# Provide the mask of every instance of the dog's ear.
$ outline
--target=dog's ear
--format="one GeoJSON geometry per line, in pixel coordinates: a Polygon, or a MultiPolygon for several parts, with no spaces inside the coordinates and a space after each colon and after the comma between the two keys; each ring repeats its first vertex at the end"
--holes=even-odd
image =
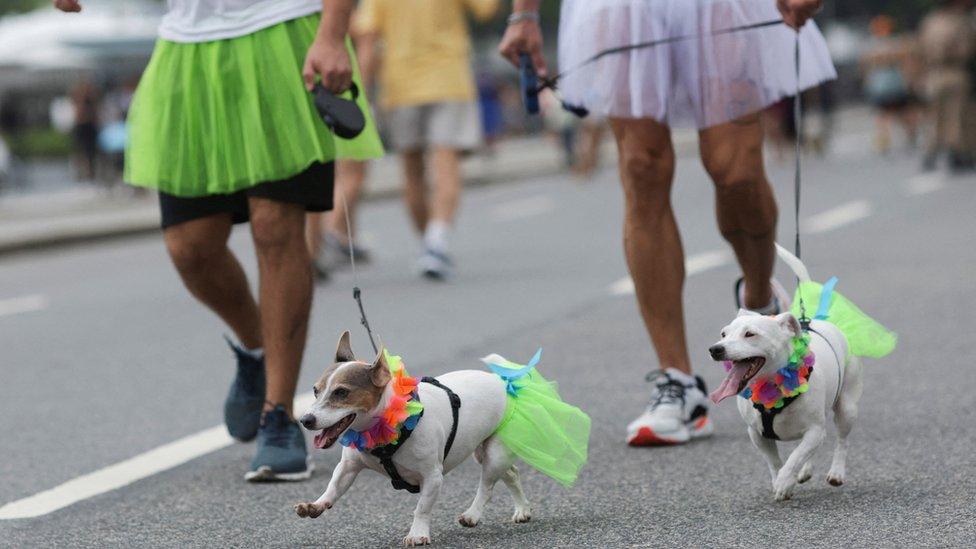
{"type": "Polygon", "coordinates": [[[350,335],[349,331],[344,331],[340,337],[336,350],[335,361],[337,363],[351,362],[355,360],[350,341],[350,335]]]}
{"type": "Polygon", "coordinates": [[[802,329],[796,317],[791,312],[787,312],[779,314],[775,317],[779,325],[796,337],[800,335],[802,329]]]}
{"type": "Polygon", "coordinates": [[[742,308],[740,308],[737,313],[737,317],[746,316],[763,316],[759,313],[748,309],[742,308]]]}
{"type": "Polygon", "coordinates": [[[379,387],[384,387],[388,384],[392,377],[390,372],[388,363],[385,359],[385,354],[384,349],[381,348],[378,355],[373,363],[370,367],[370,379],[374,386],[379,387]]]}

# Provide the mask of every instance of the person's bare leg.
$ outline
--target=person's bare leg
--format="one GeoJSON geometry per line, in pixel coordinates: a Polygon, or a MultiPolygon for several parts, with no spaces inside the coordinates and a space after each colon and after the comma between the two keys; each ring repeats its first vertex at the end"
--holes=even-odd
{"type": "Polygon", "coordinates": [[[219,316],[230,328],[243,345],[252,349],[260,348],[262,344],[261,326],[259,309],[252,295],[244,270],[228,247],[227,242],[232,226],[230,214],[222,214],[188,221],[167,228],[164,232],[164,241],[173,263],[190,293],[219,316]]]}
{"type": "Polygon", "coordinates": [[[618,146],[619,168],[625,199],[624,245],[627,261],[634,283],[639,307],[662,369],[672,368],[691,374],[685,334],[682,295],[685,272],[682,246],[670,199],[670,192],[674,171],[675,159],[668,127],[649,119],[611,119],[610,123],[618,146]]]}
{"type": "Polygon", "coordinates": [[[459,150],[448,148],[438,147],[433,149],[432,156],[433,188],[434,186],[433,200],[430,210],[430,221],[442,221],[448,225],[453,225],[461,194],[461,178],[459,156],[459,150]]]}
{"type": "Polygon", "coordinates": [[[291,416],[296,386],[305,347],[309,315],[312,298],[312,282],[310,260],[304,240],[305,210],[301,205],[278,202],[268,199],[252,197],[249,201],[251,216],[251,229],[256,250],[260,275],[260,296],[261,326],[264,343],[267,381],[266,388],[267,410],[274,405],[283,405],[291,416]]]}
{"type": "Polygon", "coordinates": [[[311,258],[317,258],[321,252],[321,248],[325,229],[328,224],[327,213],[323,212],[311,212],[306,214],[306,224],[305,235],[308,252],[311,258]]]}
{"type": "Polygon", "coordinates": [[[719,228],[723,236],[733,248],[745,280],[745,295],[744,306],[751,309],[761,309],[769,305],[772,299],[770,283],[775,257],[775,231],[777,219],[777,209],[773,191],[765,175],[762,152],[763,136],[758,114],[700,131],[700,145],[703,164],[713,181],[716,191],[716,208],[719,228]]]}
{"type": "Polygon", "coordinates": [[[333,210],[326,217],[326,229],[334,235],[340,238],[344,244],[347,240],[347,218],[346,205],[348,208],[348,225],[351,229],[354,237],[356,233],[356,212],[366,176],[366,169],[367,163],[363,161],[343,160],[336,163],[336,179],[333,210]]]}
{"type": "Polygon", "coordinates": [[[401,153],[404,178],[404,198],[415,229],[418,233],[422,234],[426,227],[429,215],[427,200],[427,189],[425,178],[424,156],[423,151],[409,151],[401,153]]]}

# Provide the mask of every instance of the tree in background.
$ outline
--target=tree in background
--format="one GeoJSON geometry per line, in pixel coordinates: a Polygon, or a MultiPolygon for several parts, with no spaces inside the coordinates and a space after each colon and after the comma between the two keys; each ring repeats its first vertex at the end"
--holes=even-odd
{"type": "Polygon", "coordinates": [[[46,0],[3,0],[0,4],[0,16],[12,13],[18,13],[30,11],[48,3],[46,0]]]}

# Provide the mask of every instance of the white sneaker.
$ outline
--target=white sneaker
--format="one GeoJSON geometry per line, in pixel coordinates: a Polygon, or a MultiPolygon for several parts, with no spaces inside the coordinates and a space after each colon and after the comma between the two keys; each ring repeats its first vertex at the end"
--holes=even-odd
{"type": "MultiPolygon", "coordinates": [[[[770,284],[773,300],[768,309],[770,310],[756,311],[762,314],[777,314],[791,310],[792,305],[792,299],[783,286],[775,279],[770,279],[770,284]]],[[[745,289],[744,278],[740,277],[735,284],[735,300],[737,309],[744,308],[745,296],[745,289]]]]}
{"type": "Polygon", "coordinates": [[[654,383],[649,404],[643,413],[627,426],[627,443],[632,446],[648,446],[678,444],[685,443],[692,439],[711,435],[713,427],[708,415],[709,405],[704,383],[701,378],[696,376],[696,383],[686,384],[662,369],[649,375],[647,380],[654,383]]]}
{"type": "Polygon", "coordinates": [[[445,280],[451,276],[453,266],[449,256],[447,254],[427,249],[418,261],[418,266],[421,274],[427,278],[435,280],[445,280]]]}

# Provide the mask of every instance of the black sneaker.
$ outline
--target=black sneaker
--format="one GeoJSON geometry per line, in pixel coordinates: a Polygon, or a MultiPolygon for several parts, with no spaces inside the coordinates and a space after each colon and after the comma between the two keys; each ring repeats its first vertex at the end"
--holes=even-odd
{"type": "Polygon", "coordinates": [[[284,407],[279,405],[273,409],[264,413],[258,434],[257,451],[252,461],[250,471],[245,474],[245,480],[252,482],[285,481],[297,481],[309,478],[314,467],[308,459],[304,436],[298,424],[289,417],[284,407]]]}
{"type": "Polygon", "coordinates": [[[261,413],[265,399],[265,366],[263,356],[258,358],[249,353],[231,340],[226,338],[237,359],[237,372],[225,401],[224,408],[224,414],[225,424],[230,435],[239,441],[246,442],[254,439],[258,431],[261,419],[261,413]]]}

